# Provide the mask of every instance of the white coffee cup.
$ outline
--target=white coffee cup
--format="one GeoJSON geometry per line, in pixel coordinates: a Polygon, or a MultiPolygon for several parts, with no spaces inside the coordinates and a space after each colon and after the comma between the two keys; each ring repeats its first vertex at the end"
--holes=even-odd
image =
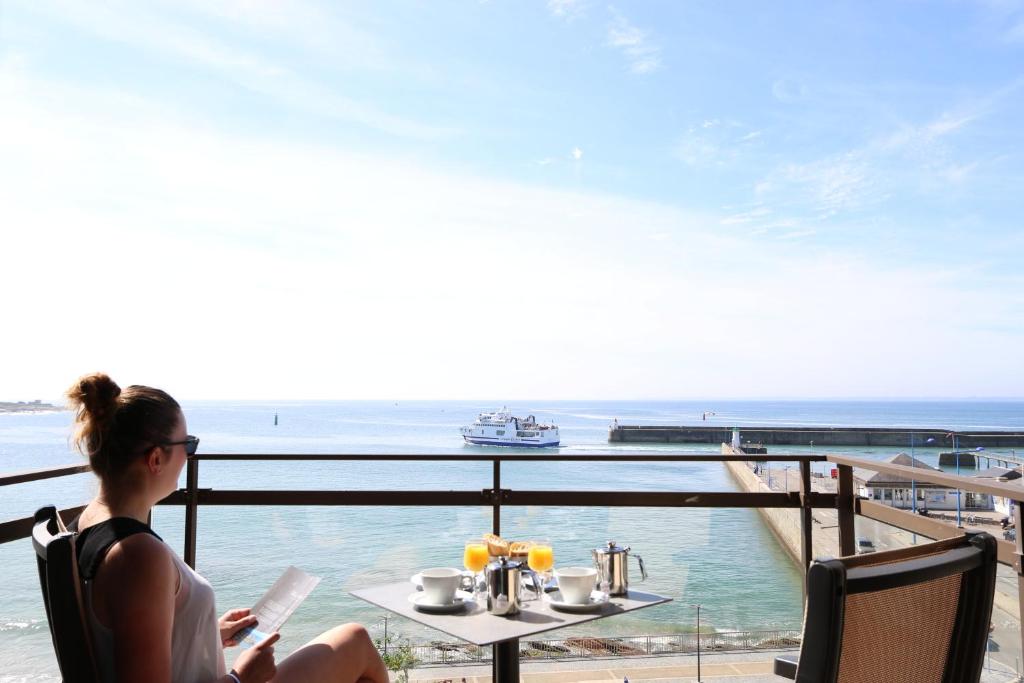
{"type": "Polygon", "coordinates": [[[554,570],[562,598],[567,604],[586,604],[590,599],[591,593],[594,589],[596,581],[597,571],[591,567],[569,567],[554,570]]]}
{"type": "Polygon", "coordinates": [[[435,605],[448,605],[453,604],[456,591],[460,583],[462,572],[456,568],[431,568],[421,572],[423,592],[425,601],[435,605]]]}

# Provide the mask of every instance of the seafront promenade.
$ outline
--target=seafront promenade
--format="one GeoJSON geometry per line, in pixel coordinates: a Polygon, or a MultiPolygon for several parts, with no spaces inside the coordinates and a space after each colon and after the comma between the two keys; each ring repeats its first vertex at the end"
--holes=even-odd
{"type": "MultiPolygon", "coordinates": [[[[696,655],[682,655],[668,657],[616,659],[595,659],[564,662],[522,663],[520,674],[521,683],[619,683],[627,680],[631,683],[692,683],[697,681],[698,668],[696,655]]],[[[709,680],[724,683],[779,683],[785,680],[772,673],[774,658],[781,654],[797,654],[797,649],[747,653],[706,653],[701,656],[700,681],[709,680]]],[[[426,667],[409,671],[409,683],[491,683],[490,666],[460,666],[456,667],[426,667]]],[[[1019,681],[1018,675],[1011,668],[991,657],[987,661],[980,680],[984,683],[1007,683],[1019,681]]]]}
{"type": "MultiPolygon", "coordinates": [[[[605,659],[593,659],[564,662],[522,662],[520,680],[524,683],[585,683],[591,681],[671,681],[696,681],[698,672],[696,655],[649,658],[605,659]]],[[[779,650],[767,652],[719,654],[711,653],[702,655],[700,670],[701,679],[712,679],[740,683],[780,680],[772,674],[773,657],[784,652],[792,654],[797,650],[779,650]]],[[[447,681],[454,683],[488,683],[491,679],[489,666],[462,666],[455,668],[422,668],[409,671],[410,683],[439,683],[447,681]]]]}

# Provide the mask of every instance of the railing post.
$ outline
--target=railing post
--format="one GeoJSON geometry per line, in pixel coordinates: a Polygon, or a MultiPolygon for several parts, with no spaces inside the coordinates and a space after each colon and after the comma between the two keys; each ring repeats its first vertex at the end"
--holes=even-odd
{"type": "Polygon", "coordinates": [[[186,478],[185,536],[184,545],[184,560],[191,568],[195,570],[198,497],[198,461],[194,455],[187,459],[186,478]]]}
{"type": "Polygon", "coordinates": [[[501,497],[501,461],[497,457],[493,462],[493,485],[494,497],[492,503],[492,533],[500,536],[501,497]]]}
{"type": "Polygon", "coordinates": [[[837,499],[838,527],[840,554],[844,556],[853,555],[856,549],[854,520],[855,512],[855,500],[853,488],[853,467],[846,465],[838,465],[838,492],[837,499]]]}
{"type": "MultiPolygon", "coordinates": [[[[1017,574],[1018,601],[1020,614],[1024,614],[1024,532],[1024,515],[1022,515],[1022,501],[1014,500],[1012,502],[1014,509],[1015,549],[1016,560],[1014,568],[1017,574]]],[[[1021,630],[1021,652],[1024,652],[1024,627],[1021,630]]]]}
{"type": "MultiPolygon", "coordinates": [[[[813,524],[811,501],[811,470],[809,461],[803,459],[800,463],[801,529],[801,559],[806,579],[806,573],[813,558],[812,530],[813,524]]],[[[804,586],[804,597],[806,597],[806,580],[804,586]]]]}

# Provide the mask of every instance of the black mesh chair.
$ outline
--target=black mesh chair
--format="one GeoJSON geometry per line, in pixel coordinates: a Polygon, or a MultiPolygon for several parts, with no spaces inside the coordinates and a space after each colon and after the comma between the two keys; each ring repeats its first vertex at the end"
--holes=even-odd
{"type": "Polygon", "coordinates": [[[77,534],[64,529],[55,506],[40,508],[36,513],[32,536],[37,559],[41,590],[53,644],[62,678],[65,683],[98,683],[99,679],[93,651],[88,621],[84,607],[77,563],[76,544],[77,534]]]}
{"type": "Polygon", "coordinates": [[[884,680],[888,683],[968,683],[980,680],[991,618],[996,570],[996,541],[990,534],[979,533],[895,550],[814,562],[808,570],[806,611],[799,657],[780,657],[775,660],[774,673],[801,683],[865,683],[884,680]]]}

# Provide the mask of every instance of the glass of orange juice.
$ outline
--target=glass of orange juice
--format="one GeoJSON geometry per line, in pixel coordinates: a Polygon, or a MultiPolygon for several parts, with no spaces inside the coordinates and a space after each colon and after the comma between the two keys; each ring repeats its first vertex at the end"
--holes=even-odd
{"type": "Polygon", "coordinates": [[[537,574],[540,580],[541,594],[538,598],[542,597],[544,589],[548,579],[548,574],[553,566],[553,550],[550,541],[546,540],[535,540],[531,542],[527,559],[528,566],[537,574]]]}
{"type": "Polygon", "coordinates": [[[489,555],[487,545],[485,540],[481,538],[467,540],[465,544],[463,560],[464,566],[468,571],[473,572],[473,582],[474,594],[478,589],[479,584],[478,577],[479,573],[483,571],[489,560],[489,555]]]}

